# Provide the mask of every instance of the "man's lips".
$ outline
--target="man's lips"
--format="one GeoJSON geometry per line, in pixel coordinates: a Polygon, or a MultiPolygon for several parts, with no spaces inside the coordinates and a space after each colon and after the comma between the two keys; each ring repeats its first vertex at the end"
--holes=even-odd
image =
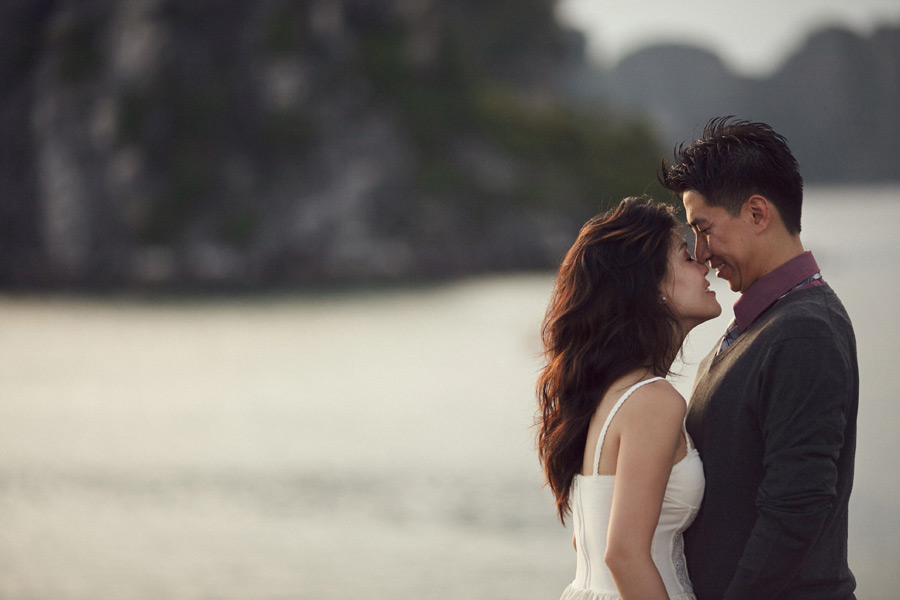
{"type": "Polygon", "coordinates": [[[720,278],[727,278],[723,275],[723,271],[728,271],[728,265],[723,262],[716,264],[710,263],[711,268],[716,269],[716,276],[720,278]]]}

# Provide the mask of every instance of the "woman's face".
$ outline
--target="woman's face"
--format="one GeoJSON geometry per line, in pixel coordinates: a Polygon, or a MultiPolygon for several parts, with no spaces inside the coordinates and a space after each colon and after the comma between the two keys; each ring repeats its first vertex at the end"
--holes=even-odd
{"type": "Polygon", "coordinates": [[[709,269],[705,264],[697,262],[691,255],[683,238],[673,232],[670,246],[668,271],[660,287],[660,291],[670,309],[682,324],[685,333],[697,325],[721,314],[721,307],[715,297],[715,292],[709,289],[710,282],[706,279],[709,269]]]}

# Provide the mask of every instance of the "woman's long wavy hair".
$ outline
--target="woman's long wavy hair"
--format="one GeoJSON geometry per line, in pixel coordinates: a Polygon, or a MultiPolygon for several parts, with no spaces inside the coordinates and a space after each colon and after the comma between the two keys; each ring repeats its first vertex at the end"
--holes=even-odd
{"type": "Polygon", "coordinates": [[[644,198],[630,197],[622,201],[617,208],[593,218],[586,223],[560,266],[550,303],[542,325],[542,338],[546,362],[537,381],[538,409],[538,452],[549,485],[555,495],[559,517],[562,522],[570,511],[569,494],[573,479],[581,469],[590,421],[602,398],[613,382],[634,369],[645,368],[657,375],[667,375],[681,342],[676,319],[661,298],[660,286],[667,272],[673,233],[678,225],[669,206],[644,198]]]}

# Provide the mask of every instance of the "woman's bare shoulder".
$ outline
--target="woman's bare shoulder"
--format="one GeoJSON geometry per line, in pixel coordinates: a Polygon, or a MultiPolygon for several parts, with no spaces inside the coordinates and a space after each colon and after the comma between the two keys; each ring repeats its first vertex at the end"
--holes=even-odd
{"type": "Polygon", "coordinates": [[[687,404],[684,398],[672,384],[663,378],[644,385],[635,390],[625,403],[623,409],[627,408],[626,414],[633,418],[640,418],[645,424],[648,420],[675,423],[680,426],[687,412],[687,404]]]}

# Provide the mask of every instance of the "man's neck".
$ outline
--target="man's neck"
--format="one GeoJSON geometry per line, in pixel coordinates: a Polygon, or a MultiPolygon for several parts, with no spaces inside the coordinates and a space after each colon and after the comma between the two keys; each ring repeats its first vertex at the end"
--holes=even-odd
{"type": "Polygon", "coordinates": [[[764,276],[793,259],[802,254],[805,250],[800,239],[799,235],[786,235],[771,238],[763,241],[759,250],[759,267],[755,280],[764,276]]]}

